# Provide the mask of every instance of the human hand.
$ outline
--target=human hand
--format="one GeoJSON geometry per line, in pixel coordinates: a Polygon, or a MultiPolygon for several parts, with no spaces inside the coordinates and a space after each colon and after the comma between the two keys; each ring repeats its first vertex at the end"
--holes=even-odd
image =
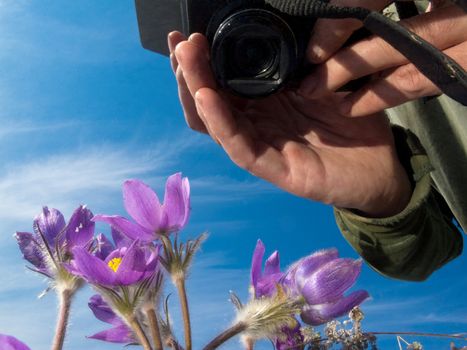
{"type": "Polygon", "coordinates": [[[398,213],[405,207],[411,195],[410,184],[406,173],[397,158],[389,125],[384,115],[380,114],[359,118],[350,118],[337,113],[334,107],[343,97],[337,94],[328,100],[311,101],[291,91],[283,91],[262,99],[246,99],[231,95],[217,88],[209,63],[209,48],[206,38],[200,34],[193,34],[187,39],[180,33],[174,32],[169,35],[172,67],[176,73],[180,98],[188,125],[198,131],[208,133],[226,152],[237,165],[293,194],[340,207],[358,209],[367,215],[383,217],[398,213]]]}
{"type": "MultiPolygon", "coordinates": [[[[335,44],[327,43],[323,50],[314,44],[321,40],[323,28],[317,27],[318,38],[312,37],[310,47],[318,47],[319,57],[311,55],[309,50],[308,57],[317,63],[322,62],[311,75],[304,79],[300,88],[301,93],[305,96],[313,99],[321,97],[335,91],[350,81],[373,73],[373,79],[363,87],[343,99],[338,107],[341,114],[352,116],[363,116],[422,97],[440,94],[440,90],[400,53],[379,37],[371,37],[339,50],[334,54],[335,49],[346,40],[352,29],[347,30],[335,39],[335,44]]],[[[467,67],[467,14],[458,6],[450,5],[400,22],[455,60],[463,67],[467,67]]]]}

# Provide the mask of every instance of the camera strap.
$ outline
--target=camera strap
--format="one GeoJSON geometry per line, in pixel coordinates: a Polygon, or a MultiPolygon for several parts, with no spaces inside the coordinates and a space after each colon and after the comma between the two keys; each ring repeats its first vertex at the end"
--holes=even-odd
{"type": "MultiPolygon", "coordinates": [[[[325,0],[264,0],[271,6],[281,12],[294,16],[320,18],[331,18],[335,19],[352,18],[362,21],[364,27],[387,42],[406,57],[412,63],[445,94],[467,107],[467,73],[458,63],[422,38],[377,11],[372,11],[368,9],[359,7],[340,7],[328,4],[325,0]]],[[[456,3],[467,12],[467,0],[457,0],[456,3]]]]}
{"type": "Polygon", "coordinates": [[[451,0],[455,3],[460,7],[466,12],[467,12],[467,0],[451,0]]]}

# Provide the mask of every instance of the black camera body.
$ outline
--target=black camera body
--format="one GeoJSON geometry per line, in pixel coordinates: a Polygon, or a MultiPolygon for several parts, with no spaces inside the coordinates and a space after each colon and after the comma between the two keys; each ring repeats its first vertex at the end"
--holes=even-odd
{"type": "Polygon", "coordinates": [[[260,97],[269,95],[304,75],[305,66],[305,51],[315,20],[304,17],[290,16],[276,10],[261,0],[135,0],[142,44],[144,48],[166,55],[169,55],[166,38],[170,31],[177,30],[187,35],[197,32],[206,35],[211,47],[211,63],[213,72],[220,86],[238,95],[249,97],[260,97]]]}

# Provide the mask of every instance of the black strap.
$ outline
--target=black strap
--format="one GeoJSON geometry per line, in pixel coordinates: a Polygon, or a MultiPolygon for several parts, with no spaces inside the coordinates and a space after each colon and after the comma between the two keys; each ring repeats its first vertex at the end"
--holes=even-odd
{"type": "Polygon", "coordinates": [[[466,12],[467,12],[467,0],[453,0],[453,2],[457,4],[460,7],[466,12]]]}
{"type": "MultiPolygon", "coordinates": [[[[329,4],[322,0],[264,0],[270,5],[280,11],[293,16],[324,18],[355,18],[361,20],[366,28],[383,39],[404,55],[409,60],[429,79],[447,95],[461,103],[467,106],[467,73],[459,64],[429,43],[380,13],[363,8],[338,7],[329,4]]],[[[464,8],[467,0],[458,0],[457,3],[464,8]]]]}

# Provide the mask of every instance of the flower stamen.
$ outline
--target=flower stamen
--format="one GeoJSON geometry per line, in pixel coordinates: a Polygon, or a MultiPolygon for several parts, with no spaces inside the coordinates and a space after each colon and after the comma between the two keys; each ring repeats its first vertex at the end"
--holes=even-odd
{"type": "Polygon", "coordinates": [[[118,257],[120,258],[114,258],[108,262],[108,266],[116,273],[121,263],[122,259],[122,258],[118,257]]]}

